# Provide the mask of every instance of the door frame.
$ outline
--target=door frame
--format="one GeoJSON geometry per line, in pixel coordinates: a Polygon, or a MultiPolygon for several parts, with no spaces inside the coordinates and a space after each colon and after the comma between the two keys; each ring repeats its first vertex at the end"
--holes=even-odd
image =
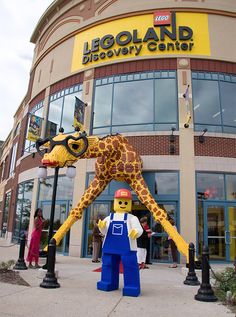
{"type": "MultiPolygon", "coordinates": [[[[66,205],[66,209],[65,220],[67,219],[70,209],[70,205],[72,205],[72,201],[70,200],[56,200],[55,202],[55,206],[57,205],[64,204],[66,205]]],[[[64,255],[68,255],[68,252],[66,250],[66,236],[68,233],[63,237],[62,248],[62,252],[57,251],[59,252],[57,253],[62,253],[64,255]]],[[[39,206],[38,207],[43,209],[44,206],[47,206],[52,204],[52,201],[50,200],[43,200],[39,202],[39,206]]],[[[57,231],[53,230],[53,234],[57,231]]]]}
{"type": "Polygon", "coordinates": [[[228,235],[225,233],[229,233],[229,222],[228,207],[232,206],[236,208],[236,202],[234,201],[219,201],[213,200],[215,201],[211,201],[207,200],[209,201],[203,201],[203,244],[208,247],[208,222],[207,213],[208,207],[213,205],[220,206],[224,208],[224,222],[225,226],[224,230],[225,234],[225,238],[226,251],[225,260],[217,261],[215,262],[232,262],[230,259],[230,243],[226,240],[228,240],[228,235]]]}

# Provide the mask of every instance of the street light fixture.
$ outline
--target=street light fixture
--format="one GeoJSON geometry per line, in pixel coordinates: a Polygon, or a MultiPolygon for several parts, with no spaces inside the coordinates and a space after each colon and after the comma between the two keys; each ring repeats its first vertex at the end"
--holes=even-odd
{"type": "MultiPolygon", "coordinates": [[[[50,241],[53,236],[53,228],[55,211],[56,197],[57,188],[59,171],[60,167],[56,165],[55,169],[53,185],[52,199],[50,217],[49,223],[48,242],[48,246],[50,241]]],[[[40,166],[38,172],[38,177],[41,179],[45,179],[47,176],[47,167],[45,166],[40,166]]],[[[70,178],[74,178],[76,174],[76,168],[73,166],[68,166],[66,173],[66,175],[70,178]]],[[[43,140],[39,139],[40,140],[36,141],[36,146],[37,152],[41,155],[43,154],[41,148],[39,147],[43,144],[42,143],[43,140]]],[[[47,269],[48,263],[48,257],[46,263],[43,267],[43,269],[47,269]]],[[[65,129],[61,128],[60,128],[59,132],[63,133],[65,129]]],[[[49,138],[45,139],[49,141],[49,138]]]]}

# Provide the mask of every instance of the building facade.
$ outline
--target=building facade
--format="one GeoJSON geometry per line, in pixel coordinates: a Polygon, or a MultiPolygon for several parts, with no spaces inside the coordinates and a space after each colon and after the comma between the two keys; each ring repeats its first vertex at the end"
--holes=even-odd
{"type": "MultiPolygon", "coordinates": [[[[38,180],[37,171],[41,159],[35,148],[35,142],[28,139],[29,122],[33,115],[40,119],[40,134],[42,138],[55,135],[63,126],[65,133],[72,133],[76,97],[88,104],[85,109],[84,128],[88,134],[102,136],[117,133],[124,135],[137,150],[143,159],[143,175],[155,199],[175,220],[179,231],[186,241],[195,243],[199,254],[204,243],[209,246],[211,259],[215,261],[233,261],[236,247],[236,47],[232,32],[236,24],[236,4],[234,0],[168,0],[164,1],[86,0],[56,0],[47,9],[33,31],[31,42],[35,44],[35,50],[27,93],[15,116],[14,125],[8,139],[3,143],[0,170],[0,222],[1,236],[11,242],[23,231],[31,232],[34,209],[38,206],[42,206],[46,222],[41,243],[46,244],[50,212],[54,170],[50,170],[47,180],[38,180]]],[[[127,184],[113,181],[84,213],[82,221],[77,222],[60,244],[58,251],[70,255],[89,257],[92,252],[91,234],[94,222],[98,215],[106,216],[112,208],[114,191],[122,186],[128,188],[127,184]]],[[[65,169],[61,169],[57,190],[54,231],[65,221],[71,207],[77,203],[94,175],[94,159],[77,161],[77,172],[74,180],[67,178],[65,169]]],[[[166,236],[159,224],[154,222],[148,211],[133,194],[133,211],[138,217],[147,215],[154,234],[150,240],[150,257],[152,261],[168,262],[168,253],[164,247],[166,236]]]]}

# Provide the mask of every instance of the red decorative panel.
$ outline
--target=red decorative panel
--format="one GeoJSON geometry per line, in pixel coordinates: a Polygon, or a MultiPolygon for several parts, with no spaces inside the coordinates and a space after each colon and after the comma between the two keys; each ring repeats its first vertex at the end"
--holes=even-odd
{"type": "Polygon", "coordinates": [[[235,74],[236,72],[236,63],[227,62],[221,61],[197,59],[191,59],[191,70],[194,71],[208,71],[217,72],[230,73],[235,74]]]}
{"type": "Polygon", "coordinates": [[[57,92],[65,88],[67,88],[76,84],[78,84],[83,83],[83,79],[84,75],[83,73],[79,73],[79,74],[74,75],[64,79],[56,83],[50,87],[50,94],[56,93],[57,92]]]}
{"type": "Polygon", "coordinates": [[[34,106],[45,98],[45,90],[44,90],[41,92],[32,100],[31,101],[29,105],[29,111],[31,111],[34,106]]]}
{"type": "Polygon", "coordinates": [[[95,70],[95,78],[99,78],[108,76],[112,75],[128,73],[159,70],[176,70],[177,68],[177,59],[171,58],[167,59],[153,59],[141,60],[129,62],[120,63],[112,64],[106,66],[98,67],[95,70]]]}

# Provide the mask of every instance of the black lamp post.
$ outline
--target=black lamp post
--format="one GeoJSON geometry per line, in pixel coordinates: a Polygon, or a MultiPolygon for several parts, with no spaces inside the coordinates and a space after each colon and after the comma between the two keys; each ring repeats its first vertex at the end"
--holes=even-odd
{"type": "MultiPolygon", "coordinates": [[[[53,187],[52,198],[50,216],[49,223],[48,242],[48,246],[50,241],[53,236],[53,228],[55,211],[56,197],[57,187],[58,181],[59,167],[57,166],[56,165],[55,170],[54,176],[53,187]]],[[[45,179],[47,176],[47,172],[46,167],[42,166],[40,167],[39,168],[38,177],[41,179],[45,179]]],[[[48,257],[46,263],[43,267],[43,269],[47,269],[48,259],[48,257]]]]}
{"type": "MultiPolygon", "coordinates": [[[[36,142],[36,148],[38,153],[43,157],[46,152],[42,147],[46,144],[50,143],[49,150],[50,153],[53,149],[55,145],[64,146],[70,154],[72,154],[75,158],[80,156],[86,151],[88,147],[88,143],[87,136],[86,132],[79,132],[80,130],[78,127],[74,130],[80,134],[77,136],[70,135],[66,136],[64,140],[59,141],[55,141],[52,137],[44,139],[38,139],[36,142]],[[83,146],[80,151],[72,149],[68,144],[69,140],[77,141],[82,142],[83,146]]],[[[59,166],[56,166],[55,169],[53,187],[52,200],[50,218],[49,224],[48,243],[49,244],[53,236],[53,228],[55,209],[56,198],[57,186],[58,182],[59,166]]],[[[70,178],[74,178],[76,173],[74,166],[68,165],[69,162],[65,162],[63,167],[67,166],[66,176],[70,178]]],[[[46,166],[41,166],[39,169],[38,177],[45,179],[47,176],[47,170],[46,166]]],[[[59,133],[63,133],[64,129],[62,127],[59,129],[59,133]]],[[[46,263],[42,268],[47,269],[48,259],[46,263]]]]}

